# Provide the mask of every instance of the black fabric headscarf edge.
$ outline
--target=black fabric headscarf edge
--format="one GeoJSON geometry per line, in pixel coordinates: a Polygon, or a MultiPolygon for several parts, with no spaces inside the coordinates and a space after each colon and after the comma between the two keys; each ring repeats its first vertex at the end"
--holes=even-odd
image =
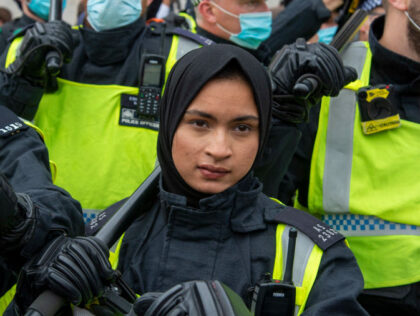
{"type": "Polygon", "coordinates": [[[194,50],[183,56],[174,66],[169,74],[160,108],[160,127],[158,136],[157,153],[162,172],[163,187],[170,192],[186,196],[189,205],[198,207],[198,201],[208,195],[197,191],[190,187],[182,178],[175,167],[172,157],[172,141],[177,128],[186,110],[203,86],[228,65],[233,61],[237,62],[253,90],[255,102],[257,106],[259,115],[259,149],[254,163],[262,154],[264,146],[268,138],[271,119],[272,95],[270,80],[265,69],[256,58],[241,48],[232,45],[222,44],[216,44],[194,50]]]}

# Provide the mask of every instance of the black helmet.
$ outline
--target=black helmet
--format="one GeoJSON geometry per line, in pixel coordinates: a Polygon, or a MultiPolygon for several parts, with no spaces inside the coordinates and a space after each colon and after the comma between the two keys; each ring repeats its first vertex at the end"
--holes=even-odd
{"type": "Polygon", "coordinates": [[[240,297],[228,287],[219,281],[192,281],[177,285],[162,294],[152,293],[143,295],[135,304],[134,309],[137,315],[154,316],[162,316],[166,315],[177,316],[191,315],[208,316],[250,316],[251,314],[240,297]]]}

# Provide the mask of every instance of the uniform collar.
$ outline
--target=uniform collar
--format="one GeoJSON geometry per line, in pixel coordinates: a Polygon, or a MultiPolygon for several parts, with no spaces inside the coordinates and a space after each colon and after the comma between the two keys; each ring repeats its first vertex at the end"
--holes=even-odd
{"type": "Polygon", "coordinates": [[[92,63],[99,65],[107,65],[123,61],[128,55],[135,40],[145,28],[145,24],[142,18],[141,18],[130,24],[116,29],[107,31],[97,32],[91,29],[83,27],[81,29],[81,35],[87,56],[92,63]]]}
{"type": "Polygon", "coordinates": [[[160,198],[162,203],[167,206],[165,208],[175,212],[183,213],[184,216],[189,217],[189,222],[194,218],[196,226],[199,226],[203,224],[207,225],[210,223],[230,227],[230,231],[244,233],[267,228],[264,219],[264,210],[260,206],[259,200],[265,197],[262,193],[262,185],[257,179],[251,175],[248,178],[225,191],[200,200],[198,209],[188,207],[186,197],[171,193],[166,191],[162,188],[162,183],[160,186],[160,198]]]}

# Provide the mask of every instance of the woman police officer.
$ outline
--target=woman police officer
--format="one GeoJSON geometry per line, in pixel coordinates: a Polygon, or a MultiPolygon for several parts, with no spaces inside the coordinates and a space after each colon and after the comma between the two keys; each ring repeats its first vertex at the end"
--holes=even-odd
{"type": "MultiPolygon", "coordinates": [[[[252,294],[250,290],[269,272],[276,281],[283,278],[290,228],[295,227],[298,231],[292,277],[296,289],[295,314],[326,315],[365,315],[356,299],[363,287],[363,279],[352,254],[345,244],[342,237],[311,216],[280,204],[262,193],[262,185],[253,175],[252,170],[257,157],[261,155],[270,127],[272,94],[270,80],[265,70],[253,56],[239,48],[228,45],[214,45],[190,52],[177,62],[168,79],[160,111],[160,127],[158,139],[158,157],[162,172],[158,196],[150,203],[149,210],[130,225],[117,248],[118,266],[123,278],[136,293],[163,292],[180,283],[193,280],[220,280],[236,292],[250,306],[252,294]]],[[[95,238],[78,237],[74,239],[62,237],[24,268],[18,287],[17,303],[24,310],[38,292],[48,287],[73,303],[83,306],[102,293],[105,285],[114,273],[107,262],[108,250],[95,238]],[[26,292],[19,294],[19,288],[26,292]]]]}

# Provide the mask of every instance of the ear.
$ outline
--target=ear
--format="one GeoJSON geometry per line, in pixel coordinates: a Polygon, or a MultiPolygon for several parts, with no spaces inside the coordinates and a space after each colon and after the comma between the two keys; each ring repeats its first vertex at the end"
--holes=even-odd
{"type": "Polygon", "coordinates": [[[388,1],[388,5],[391,6],[400,11],[404,11],[408,10],[410,0],[386,0],[388,1]]]}
{"type": "Polygon", "coordinates": [[[215,24],[216,22],[216,17],[214,13],[214,6],[212,6],[209,0],[204,0],[200,2],[198,6],[198,10],[200,14],[205,21],[210,24],[215,24]]]}

